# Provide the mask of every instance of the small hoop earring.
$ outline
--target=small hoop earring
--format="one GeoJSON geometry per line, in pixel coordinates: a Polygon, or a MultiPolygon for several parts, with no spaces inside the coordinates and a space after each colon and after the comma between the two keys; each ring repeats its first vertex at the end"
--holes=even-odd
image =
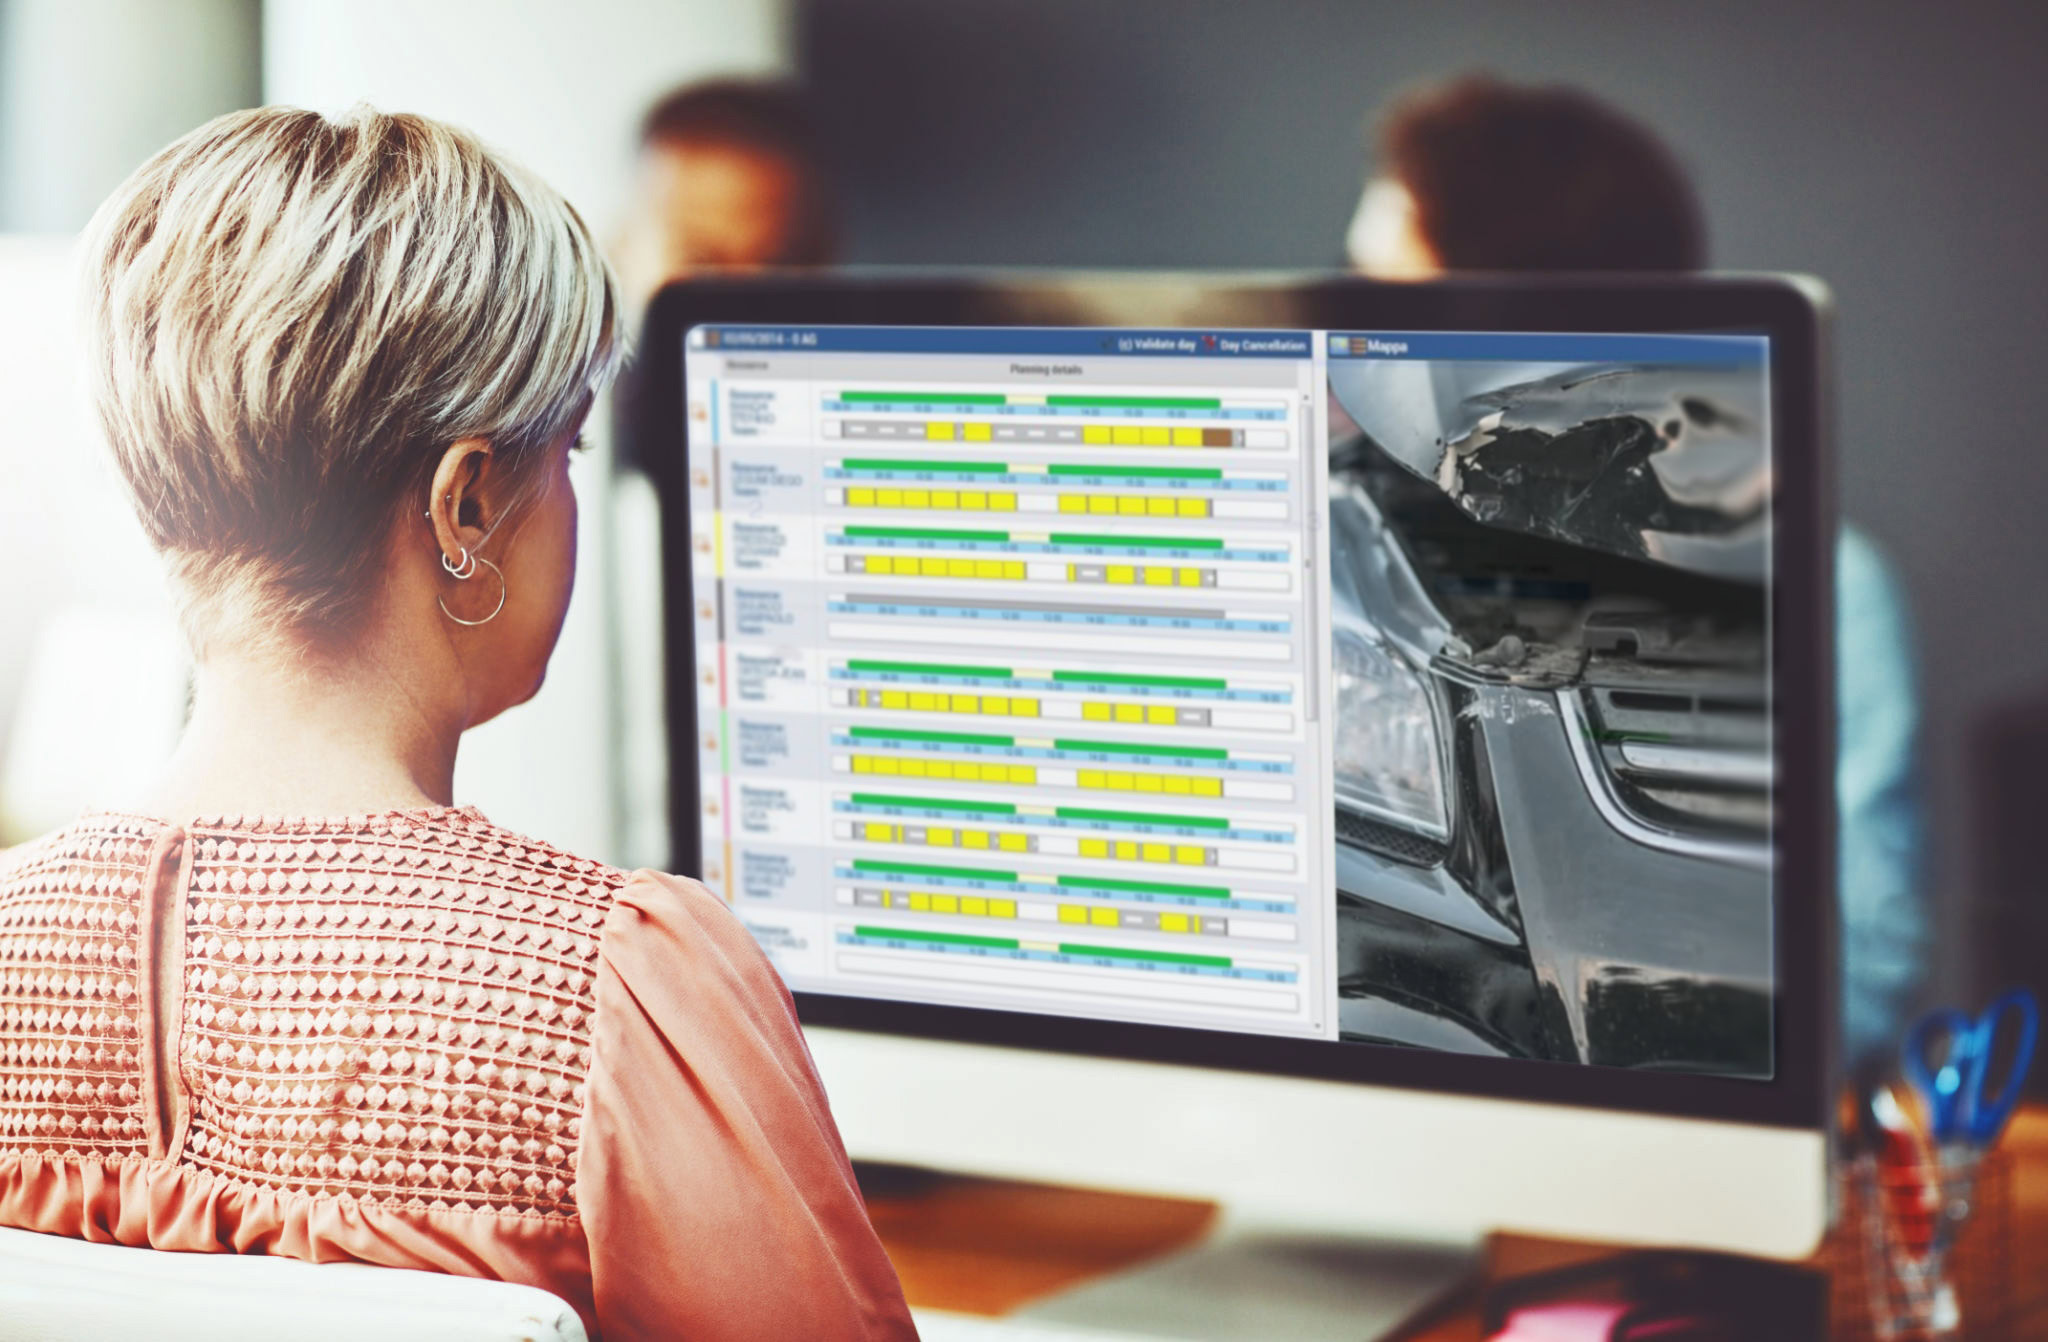
{"type": "MultiPolygon", "coordinates": [[[[463,578],[473,575],[478,565],[490,569],[497,577],[500,584],[500,594],[496,605],[490,613],[480,619],[472,620],[457,616],[448,610],[443,599],[437,596],[437,603],[445,617],[458,624],[467,627],[475,627],[488,624],[503,610],[507,597],[507,588],[502,570],[493,562],[478,556],[472,556],[465,550],[465,558],[468,574],[454,575],[463,578]]],[[[444,554],[443,561],[445,566],[447,560],[444,554]]]]}
{"type": "Polygon", "coordinates": [[[452,577],[458,580],[466,580],[475,575],[479,558],[472,555],[465,546],[460,548],[462,556],[460,562],[451,563],[444,551],[441,555],[440,559],[445,571],[452,577]]]}

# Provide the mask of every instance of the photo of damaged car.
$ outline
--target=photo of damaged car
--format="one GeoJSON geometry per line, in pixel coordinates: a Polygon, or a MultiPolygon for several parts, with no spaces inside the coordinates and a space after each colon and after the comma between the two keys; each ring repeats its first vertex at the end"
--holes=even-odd
{"type": "Polygon", "coordinates": [[[1769,693],[1770,464],[1764,370],[1754,367],[1540,364],[1332,358],[1329,377],[1341,1032],[1351,1039],[1491,1055],[1758,1077],[1772,1073],[1772,752],[1769,693]]]}

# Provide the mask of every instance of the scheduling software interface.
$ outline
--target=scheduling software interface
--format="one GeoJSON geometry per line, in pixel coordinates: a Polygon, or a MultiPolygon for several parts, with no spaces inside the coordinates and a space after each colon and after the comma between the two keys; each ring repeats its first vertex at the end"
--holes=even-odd
{"type": "Polygon", "coordinates": [[[685,383],[703,881],[731,904],[793,988],[842,995],[1586,1062],[1768,1076],[1772,1067],[1766,343],[1753,337],[1223,330],[715,325],[689,331],[685,383]]]}

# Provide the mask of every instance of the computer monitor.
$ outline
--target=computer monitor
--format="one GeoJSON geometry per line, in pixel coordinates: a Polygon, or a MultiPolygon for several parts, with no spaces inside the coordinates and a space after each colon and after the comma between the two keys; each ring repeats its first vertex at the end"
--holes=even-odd
{"type": "Polygon", "coordinates": [[[1043,277],[727,281],[671,287],[651,309],[632,441],[662,496],[675,863],[727,899],[791,986],[853,1154],[1030,1177],[1214,1196],[1312,1224],[1459,1236],[1492,1227],[1799,1255],[1823,1230],[1832,886],[1830,548],[1816,303],[1786,280],[1474,281],[1438,285],[1043,277]]]}

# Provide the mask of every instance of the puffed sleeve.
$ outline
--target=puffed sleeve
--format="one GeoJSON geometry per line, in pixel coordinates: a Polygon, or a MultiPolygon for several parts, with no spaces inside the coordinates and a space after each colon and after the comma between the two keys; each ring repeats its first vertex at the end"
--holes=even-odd
{"type": "Polygon", "coordinates": [[[915,1338],[896,1276],[871,1226],[784,986],[752,938],[718,899],[690,880],[641,871],[623,888],[604,928],[596,992],[595,1055],[588,1078],[576,1190],[590,1252],[598,1327],[603,1342],[672,1339],[915,1338]]]}

